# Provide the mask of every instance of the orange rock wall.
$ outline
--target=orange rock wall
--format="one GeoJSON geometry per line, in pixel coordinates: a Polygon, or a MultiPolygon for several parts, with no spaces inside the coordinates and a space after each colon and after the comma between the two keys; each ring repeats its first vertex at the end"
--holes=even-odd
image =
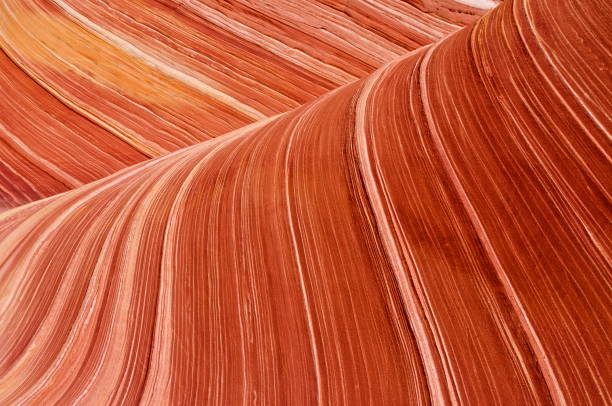
{"type": "Polygon", "coordinates": [[[321,1],[268,1],[40,0],[5,0],[0,5],[1,89],[5,89],[0,117],[0,142],[6,145],[0,152],[5,155],[0,183],[0,208],[12,207],[68,190],[145,159],[160,156],[297,107],[333,89],[363,77],[385,62],[455,31],[486,10],[456,4],[451,7],[447,1],[422,4],[417,1],[382,0],[353,2],[321,1]],[[448,7],[462,11],[461,18],[449,14],[448,7]],[[51,106],[62,115],[57,117],[44,106],[51,106]]]}
{"type": "Polygon", "coordinates": [[[607,64],[606,2],[509,0],[465,30],[382,66],[368,77],[342,87],[285,114],[120,171],[104,179],[0,215],[0,332],[0,403],[173,404],[355,405],[360,404],[594,405],[610,403],[610,224],[609,99],[611,82],[607,64]]]}

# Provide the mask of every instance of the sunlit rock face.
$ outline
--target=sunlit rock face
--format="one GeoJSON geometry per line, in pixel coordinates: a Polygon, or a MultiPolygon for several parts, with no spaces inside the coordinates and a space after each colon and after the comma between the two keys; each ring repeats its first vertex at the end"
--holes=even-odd
{"type": "MultiPolygon", "coordinates": [[[[33,111],[21,128],[30,138],[11,137],[29,150],[48,147],[35,133],[68,121],[65,134],[83,134],[82,152],[67,154],[63,161],[77,168],[104,158],[110,175],[95,181],[79,179],[63,168],[41,170],[52,180],[64,175],[69,191],[2,213],[0,224],[0,404],[297,405],[599,405],[610,403],[610,191],[610,130],[609,11],[608,3],[559,0],[508,0],[464,29],[399,57],[390,57],[371,73],[279,115],[267,117],[213,139],[159,150],[152,160],[144,149],[113,147],[130,124],[128,109],[107,112],[116,127],[106,128],[92,118],[95,113],[37,86],[7,58],[2,73],[25,89],[14,97],[33,111]]],[[[147,94],[152,115],[159,100],[189,104],[167,76],[156,82],[133,81],[147,94]]],[[[176,10],[177,15],[217,15],[187,1],[140,4],[142,19],[157,15],[153,7],[176,10]]],[[[266,9],[284,17],[297,5],[305,9],[301,16],[323,12],[311,3],[269,2],[266,9]]],[[[107,20],[105,14],[73,2],[71,9],[98,25],[107,20]]],[[[390,6],[395,2],[320,2],[330,8],[390,6]]],[[[176,133],[145,131],[132,141],[154,143],[152,136],[178,140],[176,133]]],[[[244,12],[242,2],[223,2],[219,9],[244,12]]],[[[107,101],[108,89],[93,97],[97,109],[107,101]]],[[[92,71],[83,85],[91,90],[98,74],[92,71]]],[[[157,124],[133,112],[135,118],[154,128],[157,124]]],[[[55,72],[58,83],[68,83],[67,74],[55,72]]],[[[485,6],[489,1],[465,1],[464,5],[485,6]]],[[[207,105],[194,99],[191,113],[207,105]]],[[[147,65],[151,72],[162,75],[166,69],[147,65]]],[[[416,9],[437,9],[423,0],[416,9]]],[[[116,66],[116,75],[136,75],[116,66]]],[[[276,27],[272,16],[264,27],[276,27]]]]}
{"type": "Polygon", "coordinates": [[[485,12],[484,8],[450,1],[384,0],[350,2],[334,1],[284,1],[25,0],[4,0],[0,5],[0,85],[6,95],[0,103],[0,134],[1,148],[0,208],[12,207],[62,192],[111,174],[121,168],[201,142],[262,119],[291,110],[335,88],[364,77],[385,62],[448,35],[485,12]]]}

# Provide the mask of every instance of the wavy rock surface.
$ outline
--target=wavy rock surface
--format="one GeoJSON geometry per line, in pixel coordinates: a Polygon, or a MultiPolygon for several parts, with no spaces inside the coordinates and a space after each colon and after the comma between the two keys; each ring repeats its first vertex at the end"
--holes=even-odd
{"type": "Polygon", "coordinates": [[[384,0],[351,2],[327,1],[240,1],[8,0],[0,2],[0,86],[7,93],[0,105],[0,149],[2,168],[0,183],[0,207],[12,207],[67,190],[105,176],[134,163],[165,154],[300,106],[335,88],[365,76],[385,62],[449,34],[497,3],[490,1],[417,1],[384,0]]]}
{"type": "Polygon", "coordinates": [[[349,84],[293,111],[133,167],[74,190],[6,212],[0,218],[0,389],[0,404],[334,404],[600,405],[610,403],[610,222],[610,82],[607,20],[611,10],[607,2],[519,0],[503,4],[470,28],[385,65],[364,80],[349,84]]]}

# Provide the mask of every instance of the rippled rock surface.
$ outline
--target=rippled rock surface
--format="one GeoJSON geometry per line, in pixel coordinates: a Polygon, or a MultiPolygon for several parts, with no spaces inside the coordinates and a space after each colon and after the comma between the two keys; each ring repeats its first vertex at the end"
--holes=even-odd
{"type": "MultiPolygon", "coordinates": [[[[77,178],[55,163],[42,172],[71,190],[0,213],[0,404],[150,404],[150,405],[604,405],[610,403],[610,5],[606,1],[508,0],[473,23],[432,43],[407,45],[405,55],[380,55],[380,60],[333,89],[276,111],[254,109],[265,117],[210,140],[198,140],[196,130],[184,133],[195,138],[179,145],[180,134],[130,110],[127,93],[117,94],[126,104],[108,111],[115,127],[97,122],[92,111],[74,107],[86,97],[71,99],[74,105],[36,86],[7,59],[1,71],[25,89],[19,103],[31,102],[24,138],[11,137],[33,152],[40,139],[34,136],[51,117],[48,126],[59,133],[82,135],[111,174],[96,181],[77,178]],[[132,126],[140,132],[131,149],[111,146],[132,126]],[[160,145],[154,138],[167,136],[176,147],[148,152],[136,145],[160,145]]],[[[184,99],[179,85],[167,76],[166,67],[146,67],[161,77],[154,79],[141,71],[115,65],[116,75],[131,75],[151,99],[136,105],[175,116],[181,102],[192,107],[183,116],[194,128],[206,131],[207,116],[196,113],[210,108],[197,97],[184,99]]],[[[323,13],[323,4],[350,17],[332,25],[374,26],[375,7],[391,7],[399,2],[264,2],[271,15],[292,16],[292,6],[302,6],[301,17],[323,13]]],[[[62,5],[91,21],[107,19],[99,2],[55,2],[46,15],[62,5]]],[[[450,2],[413,2],[419,18],[452,21],[450,2]]],[[[218,14],[202,11],[203,2],[162,2],[157,6],[174,16],[218,14]]],[[[61,162],[99,168],[94,152],[68,153],[61,162]]],[[[126,5],[112,24],[140,27],[126,5]]],[[[112,104],[108,89],[90,95],[96,107],[112,104]]],[[[157,16],[152,2],[133,11],[144,20],[157,16]]],[[[223,2],[218,9],[242,15],[243,2],[223,2]]],[[[379,14],[396,22],[410,18],[400,9],[379,14]]],[[[68,73],[47,73],[69,89],[68,73]]],[[[129,79],[112,74],[98,65],[101,72],[118,82],[129,79]]],[[[92,89],[98,73],[91,71],[85,88],[92,89]]],[[[162,43],[146,43],[150,52],[162,49],[162,43]]],[[[463,1],[482,8],[490,1],[463,1]]],[[[235,103],[227,113],[237,120],[235,103]]],[[[262,27],[276,27],[272,17],[262,27]]],[[[298,18],[291,25],[310,24],[298,18]]]]}
{"type": "Polygon", "coordinates": [[[373,0],[353,2],[322,0],[245,1],[67,0],[4,0],[0,5],[0,87],[5,95],[0,102],[0,209],[12,207],[74,188],[109,175],[135,163],[201,142],[254,122],[295,108],[333,89],[363,77],[391,59],[438,40],[468,23],[497,3],[490,0],[466,1],[373,0]]]}

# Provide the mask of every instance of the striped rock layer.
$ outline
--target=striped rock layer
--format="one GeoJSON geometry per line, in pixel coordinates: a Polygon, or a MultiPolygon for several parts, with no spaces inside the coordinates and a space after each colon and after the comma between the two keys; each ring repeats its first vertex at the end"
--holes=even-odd
{"type": "Polygon", "coordinates": [[[349,2],[328,0],[234,1],[205,0],[175,1],[167,0],[5,0],[0,3],[0,84],[3,96],[0,101],[0,209],[13,207],[77,187],[149,158],[158,157],[292,109],[342,85],[362,78],[388,61],[452,33],[497,3],[490,0],[471,0],[461,3],[449,0],[364,0],[349,2]]]}
{"type": "Polygon", "coordinates": [[[344,86],[290,112],[137,165],[71,191],[8,211],[0,216],[0,404],[352,405],[461,404],[486,405],[603,405],[611,403],[610,336],[610,144],[609,3],[604,1],[518,0],[506,2],[468,28],[381,67],[365,79],[344,86]]]}

